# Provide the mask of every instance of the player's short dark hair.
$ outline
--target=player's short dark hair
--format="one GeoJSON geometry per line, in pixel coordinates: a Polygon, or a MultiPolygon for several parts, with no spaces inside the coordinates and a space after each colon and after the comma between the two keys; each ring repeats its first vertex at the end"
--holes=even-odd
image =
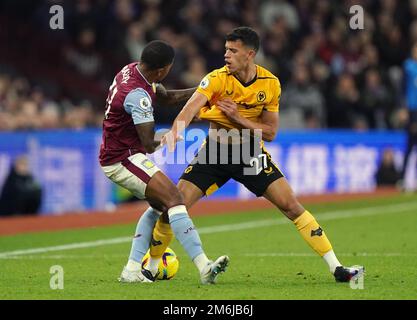
{"type": "Polygon", "coordinates": [[[254,49],[256,53],[259,49],[260,44],[260,40],[258,34],[252,28],[248,27],[240,27],[233,29],[230,33],[226,35],[226,41],[234,41],[241,40],[244,45],[253,49],[254,49]]]}
{"type": "Polygon", "coordinates": [[[175,52],[172,46],[165,42],[160,40],[155,40],[148,43],[143,50],[141,56],[141,62],[145,64],[149,69],[153,70],[165,67],[173,62],[175,54],[175,52]]]}

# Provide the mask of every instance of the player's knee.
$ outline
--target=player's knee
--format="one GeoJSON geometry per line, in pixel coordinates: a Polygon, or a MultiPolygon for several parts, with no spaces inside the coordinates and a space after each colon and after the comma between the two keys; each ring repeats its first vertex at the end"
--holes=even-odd
{"type": "Polygon", "coordinates": [[[203,195],[202,191],[196,186],[192,183],[184,180],[180,180],[177,186],[180,192],[183,197],[184,203],[184,205],[188,208],[192,207],[203,195]]]}
{"type": "Polygon", "coordinates": [[[177,187],[179,191],[182,195],[187,195],[187,194],[189,190],[188,191],[186,187],[183,182],[182,184],[180,180],[180,183],[178,183],[177,187]]]}
{"type": "Polygon", "coordinates": [[[183,198],[181,194],[178,190],[177,188],[173,188],[169,193],[166,198],[164,202],[166,202],[164,204],[167,209],[169,209],[176,206],[185,204],[183,198]]]}
{"type": "Polygon", "coordinates": [[[281,207],[280,209],[284,212],[286,216],[292,220],[293,220],[300,216],[305,210],[303,206],[299,203],[295,196],[291,196],[293,197],[289,197],[281,207]]]}

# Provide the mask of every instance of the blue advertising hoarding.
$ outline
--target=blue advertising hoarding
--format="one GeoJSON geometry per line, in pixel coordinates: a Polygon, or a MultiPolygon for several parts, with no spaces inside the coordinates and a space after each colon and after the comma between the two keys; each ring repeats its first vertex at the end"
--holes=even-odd
{"type": "MultiPolygon", "coordinates": [[[[287,131],[278,133],[275,141],[266,144],[266,148],[287,178],[297,194],[313,194],[339,192],[351,192],[372,191],[375,187],[375,175],[384,149],[391,148],[394,152],[396,165],[400,168],[405,148],[406,136],[401,132],[372,131],[364,132],[340,131],[287,131]]],[[[43,187],[42,214],[57,214],[72,211],[97,209],[101,210],[111,207],[115,200],[115,188],[102,172],[97,160],[99,147],[101,142],[101,129],[73,131],[67,130],[37,132],[0,133],[0,188],[1,188],[15,158],[23,154],[28,155],[32,172],[43,187]]],[[[180,142],[175,154],[167,154],[164,148],[151,157],[168,176],[176,182],[205,137],[205,130],[189,130],[186,134],[185,142],[180,142]]],[[[225,197],[246,198],[254,196],[241,185],[231,180],[223,187],[210,197],[225,197]]]]}

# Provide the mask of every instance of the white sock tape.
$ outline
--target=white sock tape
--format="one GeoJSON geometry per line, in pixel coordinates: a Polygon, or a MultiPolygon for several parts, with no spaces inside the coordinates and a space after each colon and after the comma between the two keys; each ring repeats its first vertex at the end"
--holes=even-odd
{"type": "Polygon", "coordinates": [[[169,209],[168,210],[168,216],[172,216],[176,214],[184,214],[184,213],[188,214],[187,210],[185,205],[180,205],[173,207],[169,209]]]}

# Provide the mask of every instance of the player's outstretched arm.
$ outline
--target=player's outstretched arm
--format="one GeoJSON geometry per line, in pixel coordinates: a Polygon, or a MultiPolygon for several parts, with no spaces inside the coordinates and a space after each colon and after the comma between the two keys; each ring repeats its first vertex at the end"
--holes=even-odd
{"type": "Polygon", "coordinates": [[[219,109],[229,118],[229,120],[237,124],[243,128],[250,129],[254,134],[256,130],[262,130],[262,139],[266,141],[272,141],[275,137],[278,130],[279,120],[278,112],[263,111],[260,118],[260,122],[252,121],[242,116],[238,111],[237,106],[233,101],[229,100],[219,100],[216,104],[219,109]]]}
{"type": "Polygon", "coordinates": [[[156,93],[157,103],[164,106],[176,106],[185,104],[190,98],[197,88],[198,87],[176,90],[166,90],[162,84],[153,84],[153,91],[156,93]]]}
{"type": "Polygon", "coordinates": [[[200,110],[208,101],[206,96],[198,92],[194,92],[174,121],[170,132],[165,135],[162,140],[162,143],[168,145],[168,150],[172,153],[175,149],[175,145],[181,135],[182,131],[189,126],[194,117],[198,114],[200,110]]]}

